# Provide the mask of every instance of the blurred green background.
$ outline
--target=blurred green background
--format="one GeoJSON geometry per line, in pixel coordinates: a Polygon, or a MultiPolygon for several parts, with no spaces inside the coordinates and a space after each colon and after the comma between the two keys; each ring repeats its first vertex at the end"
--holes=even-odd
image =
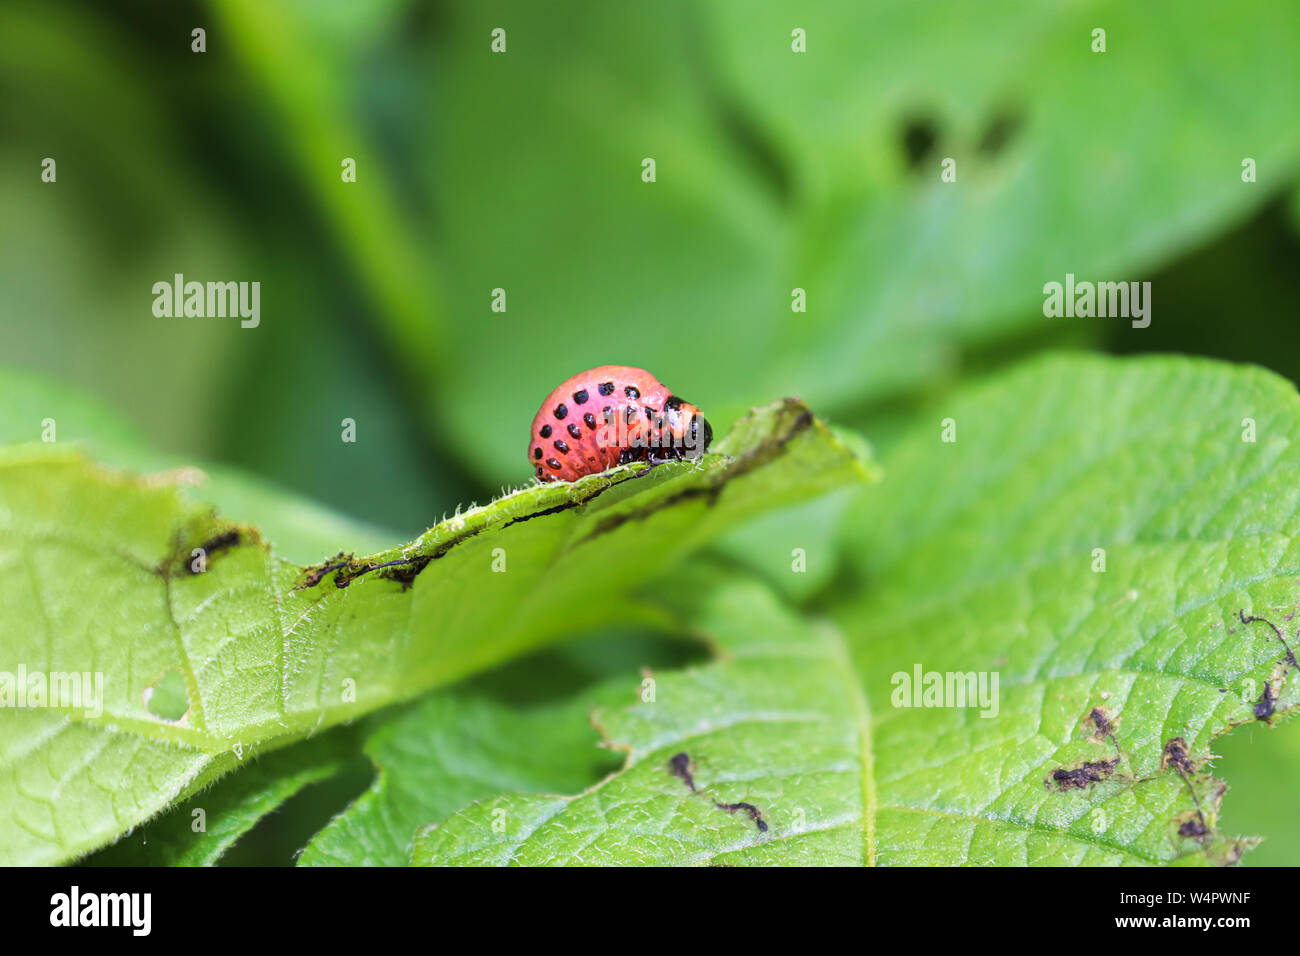
{"type": "MultiPolygon", "coordinates": [[[[1280,0],[1230,10],[1212,2],[824,2],[815,6],[763,0],[652,3],[335,0],[10,3],[0,6],[0,301],[0,361],[82,387],[122,409],[158,448],[191,459],[237,466],[406,538],[463,504],[528,480],[523,434],[541,397],[568,375],[604,362],[643,366],[708,411],[720,434],[750,405],[799,393],[823,414],[870,435],[885,459],[897,424],[923,401],[1045,348],[1189,352],[1265,365],[1295,380],[1300,374],[1295,329],[1300,283],[1300,6],[1280,0]],[[1143,330],[1116,319],[1044,319],[1042,285],[1070,272],[1082,279],[1152,281],[1153,323],[1143,330]],[[242,330],[234,319],[155,318],[151,286],[180,272],[189,279],[261,282],[261,326],[242,330]],[[339,441],[342,418],[356,420],[357,443],[339,441]],[[43,158],[57,160],[57,183],[40,181],[43,158]],[[956,159],[957,182],[941,182],[940,162],[956,159]],[[491,51],[492,29],[506,30],[506,53],[491,51]],[[806,30],[807,53],[791,51],[793,29],[806,30]],[[807,312],[791,311],[793,289],[806,290],[807,312]],[[1256,161],[1257,182],[1242,182],[1242,159],[1256,161]],[[1106,53],[1091,50],[1095,27],[1107,30],[1106,53]],[[343,159],[356,160],[356,183],[341,179],[343,159]],[[194,28],[206,30],[206,53],[192,51],[194,28]],[[643,159],[655,159],[656,182],[642,181],[643,159]],[[506,290],[506,312],[491,310],[496,288],[506,290]]],[[[1284,801],[1300,770],[1300,727],[1225,738],[1218,772],[1233,782],[1223,826],[1271,838],[1247,863],[1293,863],[1300,859],[1300,828],[1284,801]]],[[[834,524],[834,507],[788,519],[834,524]]]]}

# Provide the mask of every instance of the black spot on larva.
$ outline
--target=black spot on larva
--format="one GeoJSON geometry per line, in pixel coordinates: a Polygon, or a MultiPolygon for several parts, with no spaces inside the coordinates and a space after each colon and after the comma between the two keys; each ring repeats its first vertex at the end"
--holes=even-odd
{"type": "Polygon", "coordinates": [[[562,420],[567,416],[568,412],[567,406],[563,403],[560,403],[554,410],[554,415],[557,420],[562,420]]]}
{"type": "Polygon", "coordinates": [[[557,439],[557,440],[553,442],[553,447],[562,454],[567,454],[569,450],[567,443],[562,440],[557,439]]]}
{"type": "Polygon", "coordinates": [[[901,136],[901,143],[908,165],[914,169],[920,166],[934,150],[938,140],[938,131],[934,122],[927,118],[915,117],[908,120],[904,125],[901,136]]]}
{"type": "Polygon", "coordinates": [[[540,446],[534,446],[533,457],[540,460],[543,454],[542,450],[540,446]]]}
{"type": "Polygon", "coordinates": [[[598,387],[599,394],[603,396],[609,396],[614,392],[615,386],[611,380],[610,382],[601,383],[598,387]]]}
{"type": "Polygon", "coordinates": [[[558,460],[554,458],[548,458],[546,461],[547,466],[554,470],[560,470],[562,466],[558,460]]]}
{"type": "Polygon", "coordinates": [[[541,477],[543,474],[543,469],[539,466],[535,469],[537,477],[541,477]]]}
{"type": "Polygon", "coordinates": [[[625,395],[630,399],[639,399],[640,395],[639,391],[635,386],[629,385],[624,388],[625,395]]]}
{"type": "Polygon", "coordinates": [[[573,399],[576,404],[581,405],[587,402],[589,395],[587,390],[583,389],[573,393],[573,399]]]}
{"type": "Polygon", "coordinates": [[[683,400],[674,395],[670,395],[665,401],[663,407],[670,411],[675,411],[681,408],[683,404],[683,400]]]}
{"type": "Polygon", "coordinates": [[[540,436],[545,439],[550,437],[552,433],[552,428],[549,424],[542,426],[539,432],[540,436]]]}
{"type": "MultiPolygon", "coordinates": [[[[569,424],[567,427],[567,431],[573,439],[577,440],[581,439],[581,432],[576,424],[569,424]]],[[[584,417],[590,417],[589,413],[588,415],[584,417]]]]}
{"type": "Polygon", "coordinates": [[[584,414],[583,420],[589,429],[594,430],[596,427],[596,421],[594,415],[589,412],[584,414]]]}
{"type": "Polygon", "coordinates": [[[653,420],[653,411],[650,407],[645,407],[644,410],[647,421],[653,420]]]}

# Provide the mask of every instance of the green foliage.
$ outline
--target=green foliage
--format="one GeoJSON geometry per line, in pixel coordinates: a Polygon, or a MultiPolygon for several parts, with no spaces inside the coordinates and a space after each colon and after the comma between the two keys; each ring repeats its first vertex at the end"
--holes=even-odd
{"type": "Polygon", "coordinates": [[[1267,728],[1251,713],[1269,679],[1281,724],[1297,697],[1268,624],[1240,622],[1251,611],[1293,633],[1296,398],[1290,385],[1258,370],[1180,359],[1023,358],[1060,346],[1196,353],[1297,374],[1293,335],[1300,192],[1300,93],[1300,7],[1273,1],[1230,11],[1209,0],[1069,4],[748,0],[656,3],[179,0],[166,6],[20,1],[0,9],[0,207],[17,227],[0,231],[3,362],[57,378],[0,370],[0,667],[104,672],[106,712],[0,709],[0,862],[51,863],[82,857],[108,863],[282,862],[303,846],[302,863],[509,862],[1231,862],[1258,832],[1277,838],[1246,860],[1293,863],[1299,835],[1275,786],[1295,766],[1294,726],[1267,728]],[[726,442],[699,468],[626,469],[571,486],[505,491],[528,476],[522,430],[544,393],[580,368],[613,361],[644,366],[702,407],[726,442]],[[261,280],[263,322],[253,331],[214,319],[153,317],[147,290],[178,272],[197,280],[261,280]],[[1154,280],[1154,325],[1043,318],[1041,288],[1064,278],[1154,280]],[[915,667],[1001,675],[1000,713],[890,706],[894,675],[915,667]],[[669,637],[707,637],[720,654],[691,668],[628,637],[645,623],[669,637]],[[798,401],[746,411],[775,395],[795,395],[870,438],[889,468],[883,486],[858,438],[808,422],[798,401]],[[761,735],[762,724],[691,729],[719,709],[809,717],[761,735]],[[1115,770],[1085,789],[1061,792],[1051,773],[1114,758],[1115,770]],[[1164,745],[1180,736],[1190,749],[1188,779],[1169,768],[1164,745]],[[586,721],[593,703],[608,739],[629,748],[624,770],[586,721]],[[680,750],[694,758],[698,795],[666,766],[680,750]],[[712,800],[761,806],[768,831],[712,800]],[[275,810],[317,800],[296,831],[275,810]],[[637,702],[645,663],[653,664],[658,700],[637,702]],[[124,419],[64,384],[72,381],[124,408],[124,419]],[[208,52],[189,51],[194,23],[208,26],[208,52]],[[1115,719],[1114,736],[1096,734],[1094,705],[1115,719]],[[44,156],[58,158],[57,185],[35,175],[44,156]],[[706,548],[722,570],[683,563],[706,548]],[[1208,832],[1181,835],[1198,809],[1208,832]]]}
{"type": "Polygon", "coordinates": [[[1218,827],[1224,790],[1207,766],[1213,739],[1254,717],[1265,679],[1280,687],[1279,715],[1298,698],[1284,649],[1264,624],[1243,625],[1239,613],[1287,619],[1296,613],[1295,496],[1300,403],[1287,383],[1265,373],[1179,359],[1120,363],[1070,357],[1040,362],[952,400],[957,441],[944,443],[938,412],[899,446],[886,484],[861,500],[841,529],[849,560],[864,572],[859,587],[838,589],[833,626],[784,612],[764,589],[699,578],[704,611],[691,625],[715,640],[722,660],[705,668],[658,676],[658,700],[596,715],[611,745],[629,754],[623,771],[574,797],[510,796],[486,800],[423,832],[414,856],[421,863],[817,863],[1074,865],[1235,862],[1251,841],[1225,836],[1218,827]],[[995,673],[1000,683],[990,700],[915,708],[898,679],[921,671],[995,673]],[[1086,764],[1105,765],[1091,784],[1065,787],[1059,777],[1086,764]],[[669,768],[676,753],[691,757],[697,793],[669,768]],[[767,824],[761,832],[746,813],[719,811],[717,804],[752,804],[767,824]],[[1243,441],[1242,418],[1254,419],[1257,440],[1243,441]]]}
{"type": "Polygon", "coordinates": [[[653,699],[625,708],[602,708],[592,716],[611,749],[627,752],[625,768],[575,797],[524,795],[483,800],[420,835],[412,861],[424,865],[477,864],[856,864],[875,861],[874,786],[869,720],[864,699],[852,679],[844,643],[833,629],[807,625],[760,587],[701,577],[694,597],[704,605],[692,624],[711,638],[724,661],[689,671],[655,673],[653,699]],[[683,753],[676,774],[671,761],[683,753]]]}
{"type": "Polygon", "coordinates": [[[355,746],[355,731],[345,726],[324,736],[293,745],[267,758],[256,760],[208,788],[173,806],[169,812],[130,831],[110,847],[82,862],[98,866],[201,866],[214,865],[267,814],[309,785],[320,782],[341,771],[355,746]]]}
{"type": "MultiPolygon", "coordinates": [[[[778,0],[656,5],[590,4],[569,18],[526,2],[459,7],[434,49],[447,85],[431,113],[431,191],[451,233],[442,299],[451,315],[482,316],[498,333],[486,337],[474,320],[447,327],[455,359],[433,383],[441,404],[456,396],[491,422],[524,420],[561,367],[581,368],[629,355],[724,419],[769,394],[799,392],[817,409],[836,409],[923,388],[961,361],[965,349],[1017,331],[1043,329],[1041,285],[1065,275],[1135,277],[1258,206],[1272,190],[1242,186],[1239,143],[1259,144],[1257,159],[1277,189],[1300,163],[1300,130],[1279,131],[1275,117],[1300,110],[1300,16],[1294,7],[1267,3],[1233,18],[1234,43],[1223,43],[1220,6],[1210,0],[1087,6],[899,2],[795,4],[778,0]],[[911,166],[903,143],[913,125],[933,130],[934,144],[911,166]],[[491,56],[486,39],[494,25],[508,28],[509,54],[491,56]],[[1110,31],[1107,53],[1092,54],[1090,30],[1101,23],[1110,31]],[[520,388],[478,373],[488,363],[512,370],[520,388]],[[807,29],[808,54],[791,53],[791,27],[807,29]],[[488,291],[508,291],[508,312],[490,313],[488,291]],[[958,183],[939,180],[943,157],[957,158],[958,183]],[[808,312],[791,313],[793,288],[807,290],[808,312]],[[656,182],[641,181],[642,158],[656,159],[656,182]]],[[[519,453],[514,433],[481,435],[477,415],[447,421],[458,447],[493,474],[508,469],[519,453]]]]}
{"type": "Polygon", "coordinates": [[[873,476],[861,452],[840,442],[799,403],[787,400],[741,421],[703,462],[624,468],[572,484],[533,485],[444,521],[405,546],[362,557],[342,553],[308,569],[281,558],[256,529],[220,518],[178,486],[174,473],[141,477],[91,463],[73,446],[33,443],[0,450],[0,605],[7,609],[0,632],[4,659],[44,673],[102,673],[106,678],[95,706],[19,710],[1,744],[11,774],[0,779],[0,844],[12,862],[45,862],[92,849],[248,757],[607,621],[658,615],[652,604],[630,596],[645,580],[641,567],[666,567],[747,515],[873,476]],[[148,774],[124,773],[132,760],[151,762],[148,774]],[[98,782],[121,774],[127,778],[111,789],[98,782]]]}
{"type": "MultiPolygon", "coordinates": [[[[844,524],[841,544],[860,585],[843,587],[832,611],[847,635],[870,700],[889,700],[892,673],[924,669],[1000,672],[1001,715],[989,721],[962,710],[896,709],[877,730],[879,764],[900,769],[881,783],[882,829],[905,826],[909,845],[1006,829],[1025,838],[1022,862],[1040,859],[1050,831],[1145,862],[1168,861],[1200,853],[1199,844],[1170,832],[1170,822],[1187,809],[1184,783],[1161,768],[1164,744],[1181,736],[1199,763],[1208,757],[1215,736],[1248,721],[1267,680],[1286,676],[1282,649],[1266,625],[1242,626],[1239,611],[1285,623],[1296,611],[1296,489],[1300,484],[1300,407],[1293,386],[1267,372],[1185,359],[1108,360],[1078,357],[1040,361],[964,394],[923,416],[889,459],[889,480],[844,524]],[[1075,795],[1048,791],[1042,782],[1053,769],[1109,757],[1117,745],[1125,775],[1075,795]],[[1100,705],[1114,716],[1115,740],[1090,740],[1089,712],[1100,705]],[[942,442],[942,420],[955,421],[956,442],[942,442]],[[1255,422],[1255,441],[1244,441],[1244,418],[1255,422]],[[907,772],[909,758],[927,769],[907,772]]],[[[1217,785],[1207,779],[1197,785],[1203,806],[1217,808],[1217,785]]],[[[1295,680],[1284,680],[1278,710],[1296,701],[1295,680]]]]}

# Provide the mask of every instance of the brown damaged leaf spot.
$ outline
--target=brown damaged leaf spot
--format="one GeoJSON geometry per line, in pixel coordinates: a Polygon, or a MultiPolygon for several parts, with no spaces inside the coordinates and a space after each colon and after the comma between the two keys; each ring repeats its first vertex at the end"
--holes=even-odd
{"type": "Polygon", "coordinates": [[[1116,750],[1116,757],[1108,760],[1086,760],[1073,767],[1061,767],[1053,771],[1045,781],[1046,788],[1050,790],[1054,783],[1058,792],[1087,789],[1114,776],[1117,766],[1124,757],[1115,734],[1118,719],[1100,704],[1091,708],[1083,720],[1084,727],[1091,727],[1093,732],[1086,738],[1099,745],[1108,738],[1116,750]]]}
{"type": "Polygon", "coordinates": [[[1256,719],[1271,724],[1271,719],[1275,712],[1278,694],[1271,679],[1266,679],[1264,683],[1264,689],[1260,697],[1253,707],[1253,713],[1256,719]]]}
{"type": "MultiPolygon", "coordinates": [[[[442,558],[454,548],[489,528],[477,527],[459,534],[440,545],[429,554],[421,554],[379,562],[356,559],[353,554],[339,553],[323,562],[306,568],[294,591],[315,588],[331,573],[335,574],[334,583],[337,588],[345,588],[358,579],[374,572],[380,572],[380,577],[402,584],[402,591],[409,589],[416,579],[432,561],[442,558]]],[[[502,529],[536,518],[558,513],[582,506],[613,486],[609,485],[598,489],[583,498],[514,518],[501,525],[502,529]]]]}
{"type": "MultiPolygon", "coordinates": [[[[1235,864],[1250,844],[1248,840],[1220,840],[1214,825],[1227,786],[1204,772],[1204,766],[1214,755],[1194,756],[1187,741],[1180,735],[1167,740],[1161,751],[1160,771],[1173,770],[1179,775],[1193,803],[1193,809],[1177,814],[1170,822],[1171,832],[1176,832],[1178,839],[1196,841],[1198,853],[1203,853],[1211,863],[1223,866],[1235,864]],[[1203,788],[1214,787],[1207,802],[1203,801],[1198,790],[1198,782],[1203,788]]],[[[1088,739],[1099,745],[1108,737],[1116,749],[1116,759],[1099,761],[1084,761],[1076,766],[1059,768],[1051,773],[1044,784],[1050,791],[1054,784],[1058,792],[1090,789],[1093,785],[1109,780],[1122,780],[1133,786],[1157,779],[1153,776],[1140,777],[1116,772],[1121,760],[1130,759],[1120,747],[1117,737],[1119,717],[1101,705],[1091,708],[1083,719],[1084,725],[1093,729],[1088,739]]]]}
{"type": "Polygon", "coordinates": [[[1093,707],[1086,719],[1093,726],[1094,731],[1089,739],[1099,743],[1108,738],[1120,758],[1125,756],[1119,745],[1116,733],[1118,719],[1109,711],[1100,705],[1093,707]]]}
{"type": "Polygon", "coordinates": [[[1162,752],[1161,771],[1171,767],[1184,775],[1196,773],[1197,767],[1189,755],[1187,742],[1181,737],[1173,737],[1165,745],[1162,752]]]}
{"type": "Polygon", "coordinates": [[[1084,761],[1076,768],[1059,768],[1053,771],[1046,782],[1048,789],[1054,782],[1059,792],[1074,789],[1087,789],[1097,783],[1103,782],[1114,774],[1118,759],[1097,761],[1084,761]]]}
{"type": "MultiPolygon", "coordinates": [[[[1252,708],[1252,714],[1256,720],[1272,724],[1281,690],[1292,667],[1300,667],[1300,663],[1282,633],[1281,629],[1264,617],[1255,615],[1247,615],[1242,608],[1238,610],[1238,617],[1242,624],[1263,623],[1271,630],[1284,649],[1284,653],[1271,675],[1264,683],[1264,689],[1252,708]]],[[[1294,618],[1295,614],[1289,614],[1283,619],[1289,621],[1294,618]]]]}
{"type": "MultiPolygon", "coordinates": [[[[1192,776],[1198,771],[1198,766],[1189,755],[1187,742],[1181,737],[1170,738],[1163,749],[1161,767],[1162,771],[1171,766],[1180,776],[1193,800],[1194,808],[1194,819],[1186,819],[1178,829],[1179,835],[1195,838],[1203,842],[1210,833],[1197,791],[1192,781],[1192,776]]],[[[1226,788],[1222,788],[1216,796],[1216,806],[1226,788]]]]}
{"type": "MultiPolygon", "coordinates": [[[[693,775],[693,762],[686,752],[678,752],[666,764],[669,774],[683,781],[693,794],[699,794],[693,775]]],[[[713,800],[713,807],[731,813],[743,811],[754,821],[759,832],[766,832],[769,828],[760,810],[752,804],[744,802],[727,803],[713,800]]]]}
{"type": "Polygon", "coordinates": [[[256,527],[226,522],[212,512],[174,533],[172,550],[154,570],[167,580],[175,576],[195,576],[212,570],[213,559],[234,549],[245,546],[266,547],[256,527]]]}
{"type": "Polygon", "coordinates": [[[1238,610],[1238,617],[1243,625],[1249,625],[1253,623],[1263,623],[1270,628],[1284,649],[1286,661],[1289,667],[1300,667],[1300,663],[1285,639],[1280,629],[1270,621],[1262,617],[1253,615],[1247,615],[1242,608],[1238,610]]]}
{"type": "Polygon", "coordinates": [[[767,823],[763,820],[761,812],[752,804],[741,802],[729,804],[715,802],[714,806],[725,811],[730,812],[742,811],[746,812],[755,823],[757,828],[761,832],[765,832],[769,829],[767,823]]]}
{"type": "Polygon", "coordinates": [[[417,578],[431,562],[443,557],[455,547],[478,534],[484,529],[476,528],[452,539],[439,546],[431,554],[421,554],[384,561],[359,560],[351,553],[345,554],[341,552],[319,564],[304,568],[301,578],[292,590],[303,590],[317,587],[329,574],[334,574],[334,585],[338,588],[345,588],[361,577],[376,572],[383,578],[400,584],[402,591],[408,590],[417,578]]]}
{"type": "Polygon", "coordinates": [[[322,563],[305,568],[301,579],[293,590],[302,590],[317,587],[329,574],[334,574],[334,586],[341,589],[347,587],[356,580],[371,573],[378,572],[380,577],[399,583],[405,592],[430,562],[450,550],[450,542],[447,549],[431,555],[419,555],[382,562],[359,561],[351,554],[340,553],[322,563]]]}
{"type": "MultiPolygon", "coordinates": [[[[208,560],[222,552],[238,546],[242,541],[241,531],[237,528],[232,528],[220,533],[197,546],[196,550],[201,551],[208,560]]],[[[184,573],[191,574],[197,574],[202,572],[196,570],[194,561],[184,561],[182,565],[184,573]]]]}
{"type": "Polygon", "coordinates": [[[300,590],[317,586],[327,574],[348,567],[354,556],[350,553],[340,552],[320,564],[305,568],[302,580],[295,586],[294,590],[300,590]]]}
{"type": "Polygon", "coordinates": [[[670,774],[683,780],[693,793],[697,790],[693,777],[689,755],[683,752],[673,756],[668,765],[670,774]]]}
{"type": "Polygon", "coordinates": [[[1114,723],[1108,711],[1100,706],[1096,706],[1090,711],[1088,719],[1093,723],[1096,732],[1094,736],[1098,739],[1106,737],[1114,738],[1114,723]]]}
{"type": "Polygon", "coordinates": [[[1193,809],[1179,814],[1171,822],[1179,839],[1194,841],[1209,863],[1219,866],[1231,866],[1238,862],[1246,849],[1259,841],[1251,839],[1224,840],[1220,836],[1215,825],[1227,788],[1226,784],[1205,773],[1204,766],[1214,756],[1208,753],[1203,757],[1193,756],[1183,737],[1175,737],[1167,741],[1162,752],[1161,770],[1172,769],[1180,776],[1193,802],[1193,809]],[[1211,788],[1208,799],[1203,799],[1198,791],[1198,782],[1202,789],[1211,788]]]}

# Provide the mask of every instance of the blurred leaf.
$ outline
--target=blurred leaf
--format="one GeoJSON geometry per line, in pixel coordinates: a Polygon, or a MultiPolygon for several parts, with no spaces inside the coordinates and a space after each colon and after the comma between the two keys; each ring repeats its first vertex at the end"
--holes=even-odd
{"type": "Polygon", "coordinates": [[[530,3],[451,4],[433,54],[440,92],[428,137],[430,182],[442,217],[446,310],[465,319],[445,329],[456,361],[429,383],[452,445],[490,474],[520,473],[518,433],[481,424],[527,421],[541,396],[568,374],[609,361],[646,366],[723,423],[765,393],[801,394],[816,407],[852,406],[916,388],[959,361],[964,349],[1019,329],[1044,327],[1043,283],[1066,276],[1139,280],[1172,256],[1249,213],[1296,174],[1300,129],[1275,122],[1300,108],[1300,8],[1268,2],[1233,15],[1229,34],[1218,3],[1050,5],[886,2],[807,5],[741,0],[714,4],[578,5],[567,17],[530,3]],[[904,144],[914,126],[929,131],[933,144],[914,162],[904,144]],[[1264,179],[1250,186],[1239,180],[1243,151],[1257,159],[1264,179]],[[940,182],[940,159],[957,158],[958,182],[940,182]],[[1108,52],[1092,54],[1090,30],[1108,28],[1108,52]],[[807,28],[808,53],[791,53],[791,29],[807,28]],[[489,51],[493,27],[507,29],[508,53],[489,51]],[[791,313],[791,289],[807,290],[808,313],[791,313]],[[488,308],[495,287],[507,290],[507,312],[488,308]],[[658,163],[655,183],[640,179],[645,156],[658,163]]]}
{"type": "Polygon", "coordinates": [[[435,300],[437,283],[422,259],[416,227],[383,159],[384,150],[367,134],[357,105],[358,89],[383,55],[382,41],[388,32],[401,29],[401,12],[409,5],[401,0],[363,4],[311,3],[267,4],[252,0],[214,0],[213,6],[244,69],[269,96],[274,113],[285,127],[283,136],[348,261],[376,305],[373,314],[393,341],[394,353],[419,380],[432,374],[441,340],[442,313],[435,300]],[[343,159],[354,159],[357,171],[355,182],[345,182],[341,176],[343,159]]]}
{"type": "MultiPolygon", "coordinates": [[[[339,155],[306,159],[293,149],[292,130],[240,76],[239,41],[206,11],[185,3],[160,7],[16,3],[0,9],[0,84],[14,94],[1,99],[0,204],[23,229],[0,230],[0,254],[12,267],[0,274],[0,295],[22,320],[0,324],[0,357],[27,368],[49,370],[108,396],[129,412],[154,443],[186,457],[233,462],[370,521],[401,528],[407,538],[459,501],[487,497],[483,484],[468,488],[422,426],[423,410],[392,375],[382,343],[357,315],[370,309],[366,249],[396,268],[380,206],[382,172],[356,136],[343,136],[363,168],[358,184],[341,183],[339,155]],[[152,285],[179,273],[192,280],[247,280],[261,283],[261,323],[248,331],[229,319],[156,317],[152,312],[152,285]],[[331,235],[313,209],[321,179],[330,183],[323,197],[353,230],[347,237],[331,235]],[[210,31],[207,53],[190,52],[190,31],[197,22],[210,31]],[[39,162],[48,155],[59,163],[57,183],[41,182],[39,162]],[[340,421],[347,416],[357,422],[357,443],[339,441],[340,421]]],[[[361,21],[369,17],[372,31],[386,28],[379,4],[317,5],[317,14],[348,34],[355,50],[366,49],[361,21]]],[[[407,287],[388,282],[376,298],[385,311],[422,280],[411,270],[407,287]]],[[[410,353],[429,356],[437,343],[425,341],[410,353]]],[[[328,98],[313,107],[328,113],[328,98]]]]}
{"type": "Polygon", "coordinates": [[[8,316],[0,325],[0,355],[5,363],[58,373],[112,397],[157,443],[193,455],[211,454],[210,439],[219,432],[229,370],[254,343],[234,320],[163,319],[152,314],[152,285],[179,272],[210,279],[257,278],[248,256],[231,234],[233,218],[207,170],[186,161],[184,135],[168,121],[157,90],[191,83],[198,69],[190,54],[188,33],[177,33],[174,47],[156,46],[113,21],[100,5],[72,10],[67,5],[18,2],[0,8],[0,129],[0,205],[11,228],[0,229],[0,294],[8,316]],[[47,157],[57,161],[57,181],[42,182],[41,163],[47,157]]]}
{"type": "Polygon", "coordinates": [[[189,499],[171,475],[140,477],[91,464],[74,448],[32,443],[0,451],[0,651],[31,671],[103,674],[106,680],[97,706],[23,711],[16,736],[2,740],[7,777],[0,777],[0,846],[13,862],[48,862],[90,850],[153,813],[258,749],[283,743],[605,622],[659,613],[626,597],[648,577],[641,568],[661,569],[746,516],[869,478],[872,468],[795,402],[786,400],[746,419],[702,463],[665,464],[645,475],[634,465],[576,482],[532,486],[443,522],[410,544],[361,559],[347,554],[307,570],[280,557],[254,527],[230,523],[189,499]],[[185,680],[189,709],[176,721],[161,720],[148,705],[157,685],[178,672],[185,680]],[[145,750],[157,765],[153,775],[132,775],[118,789],[102,786],[145,750]]]}
{"type": "Polygon", "coordinates": [[[801,602],[832,585],[841,565],[838,543],[838,529],[846,509],[860,491],[850,488],[791,508],[762,514],[721,537],[710,549],[726,556],[739,567],[747,568],[762,575],[765,581],[793,602],[801,602]]]}
{"type": "Polygon", "coordinates": [[[1201,354],[1222,359],[1262,365],[1294,381],[1300,381],[1300,354],[1295,349],[1279,347],[1297,334],[1296,302],[1300,301],[1300,271],[1292,267],[1300,258],[1300,236],[1288,220],[1283,203],[1277,201],[1247,223],[1226,233],[1152,277],[1153,289],[1159,289],[1160,315],[1168,321],[1153,320],[1152,325],[1139,334],[1129,330],[1111,329],[1111,348],[1128,353],[1168,352],[1201,354]]]}

